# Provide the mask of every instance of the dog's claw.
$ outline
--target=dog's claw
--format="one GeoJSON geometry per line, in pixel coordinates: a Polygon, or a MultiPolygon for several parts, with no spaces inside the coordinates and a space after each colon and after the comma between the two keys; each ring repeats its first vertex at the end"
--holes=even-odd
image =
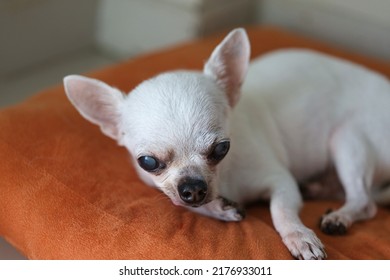
{"type": "Polygon", "coordinates": [[[244,208],[239,208],[235,209],[237,210],[237,215],[238,215],[242,218],[240,219],[244,219],[246,216],[246,212],[244,208]]]}
{"type": "Polygon", "coordinates": [[[283,237],[283,241],[290,251],[293,256],[297,259],[301,259],[311,260],[309,259],[317,260],[321,260],[327,257],[326,253],[321,242],[317,237],[311,230],[307,229],[302,229],[302,230],[290,233],[283,237]]]}

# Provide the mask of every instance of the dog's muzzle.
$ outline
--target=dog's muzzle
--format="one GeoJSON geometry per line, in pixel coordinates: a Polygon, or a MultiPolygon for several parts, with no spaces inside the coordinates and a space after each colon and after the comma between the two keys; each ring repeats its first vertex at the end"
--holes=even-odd
{"type": "Polygon", "coordinates": [[[178,185],[178,192],[180,197],[182,201],[194,207],[195,207],[199,206],[203,204],[207,195],[207,185],[205,181],[196,179],[188,178],[186,179],[178,185]]]}

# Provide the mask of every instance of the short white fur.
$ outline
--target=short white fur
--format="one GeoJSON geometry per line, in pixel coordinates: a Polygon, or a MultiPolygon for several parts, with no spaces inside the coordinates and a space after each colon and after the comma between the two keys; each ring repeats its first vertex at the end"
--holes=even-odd
{"type": "Polygon", "coordinates": [[[390,179],[390,83],[386,78],[361,66],[333,57],[308,50],[282,50],[270,53],[254,60],[249,65],[250,45],[246,32],[242,29],[234,29],[213,51],[202,72],[190,71],[177,71],[164,73],[143,82],[128,95],[97,80],[75,75],[68,76],[64,79],[65,89],[70,101],[86,119],[100,126],[103,132],[128,149],[134,160],[134,165],[142,179],[148,184],[158,188],[170,197],[173,203],[205,215],[227,221],[240,221],[244,216],[236,203],[243,204],[263,198],[270,199],[270,208],[273,222],[283,241],[294,257],[301,259],[326,259],[324,247],[313,231],[307,228],[298,217],[302,202],[298,184],[334,167],[343,186],[346,196],[345,204],[339,209],[323,216],[321,223],[321,230],[333,234],[342,233],[356,221],[372,218],[376,211],[373,192],[382,203],[390,200],[390,191],[379,192],[377,188],[390,179]],[[178,187],[185,178],[194,178],[207,184],[207,193],[202,201],[195,205],[187,204],[180,196],[178,187]],[[231,147],[226,157],[216,164],[207,159],[212,147],[230,138],[231,147]],[[165,164],[156,172],[147,172],[136,161],[144,155],[155,157],[165,164]]]}

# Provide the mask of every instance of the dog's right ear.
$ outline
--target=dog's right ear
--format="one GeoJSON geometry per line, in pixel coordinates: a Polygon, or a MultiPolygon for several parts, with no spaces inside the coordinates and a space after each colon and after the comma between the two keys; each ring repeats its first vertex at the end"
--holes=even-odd
{"type": "Polygon", "coordinates": [[[65,91],[69,99],[82,116],[91,122],[100,126],[101,129],[104,134],[116,140],[119,138],[120,105],[124,99],[124,95],[118,90],[109,86],[101,81],[77,75],[72,75],[64,77],[64,83],[65,91]]]}
{"type": "Polygon", "coordinates": [[[229,103],[231,107],[235,106],[239,99],[241,91],[241,86],[244,80],[248,68],[250,55],[250,43],[246,31],[242,28],[237,28],[230,32],[218,46],[214,50],[204,67],[204,73],[207,75],[212,77],[222,89],[226,92],[229,103]]]}

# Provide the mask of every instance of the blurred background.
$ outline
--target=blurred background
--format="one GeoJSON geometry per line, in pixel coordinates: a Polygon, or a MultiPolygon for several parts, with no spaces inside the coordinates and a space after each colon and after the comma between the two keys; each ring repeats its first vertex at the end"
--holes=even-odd
{"type": "Polygon", "coordinates": [[[64,75],[71,73],[80,73],[105,66],[141,53],[146,52],[237,26],[252,24],[272,24],[358,52],[385,60],[390,60],[390,0],[207,0],[25,0],[0,0],[0,108],[18,102],[27,96],[51,85],[60,83],[64,75]]]}
{"type": "MultiPolygon", "coordinates": [[[[276,25],[303,35],[318,39],[351,51],[360,53],[385,61],[390,61],[390,0],[220,0],[25,0],[0,0],[0,108],[14,104],[47,87],[61,83],[64,75],[90,71],[147,52],[199,37],[206,36],[215,32],[243,25],[258,24],[276,25]]],[[[0,238],[0,258],[13,259],[24,258],[0,238]]]]}

